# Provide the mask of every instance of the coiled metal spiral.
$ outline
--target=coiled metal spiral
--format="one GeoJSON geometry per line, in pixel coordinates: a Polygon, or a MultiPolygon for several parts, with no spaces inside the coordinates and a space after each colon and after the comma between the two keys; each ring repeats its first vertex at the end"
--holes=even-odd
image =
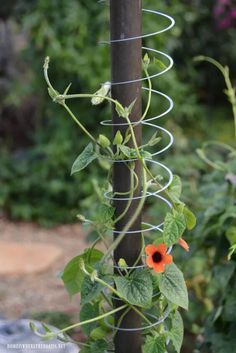
{"type": "MultiPolygon", "coordinates": [[[[155,116],[147,118],[136,122],[132,122],[132,125],[141,124],[145,127],[146,126],[154,129],[166,135],[168,142],[164,147],[151,154],[152,158],[157,156],[168,150],[173,143],[174,139],[172,134],[166,129],[155,122],[157,120],[167,115],[173,108],[173,100],[166,94],[152,88],[150,89],[152,94],[156,94],[168,103],[167,109],[163,112],[155,116]]],[[[153,192],[149,191],[144,195],[132,197],[116,197],[109,192],[108,191],[104,193],[105,198],[111,202],[115,200],[123,201],[130,201],[145,198],[154,197],[158,199],[158,201],[162,202],[170,208],[172,208],[172,203],[160,194],[169,187],[173,179],[173,175],[170,169],[162,163],[153,159],[148,158],[144,158],[146,163],[159,167],[168,175],[167,180],[159,190],[153,192]]],[[[173,18],[165,14],[158,11],[147,9],[142,9],[143,12],[160,16],[168,20],[168,25],[161,30],[139,36],[132,37],[100,42],[103,44],[110,44],[116,42],[123,42],[146,38],[158,35],[169,30],[174,26],[175,22],[173,18]]],[[[160,72],[155,73],[149,76],[134,80],[118,82],[111,82],[111,85],[123,85],[153,79],[164,74],[172,68],[173,64],[172,58],[167,54],[155,49],[144,46],[141,48],[145,51],[160,55],[168,60],[168,66],[160,72]]],[[[158,317],[148,312],[146,314],[151,322],[150,324],[137,328],[128,328],[116,327],[110,324],[108,320],[106,320],[106,324],[111,328],[115,330],[126,331],[141,331],[155,326],[165,321],[171,310],[170,306],[168,304],[162,316],[158,317]]],[[[158,224],[152,224],[146,221],[142,222],[143,229],[138,229],[126,232],[126,235],[132,236],[133,233],[163,232],[164,219],[158,224]]],[[[100,125],[111,127],[114,126],[112,120],[103,120],[100,125]]],[[[115,163],[126,163],[130,161],[134,161],[134,159],[125,159],[123,160],[111,160],[115,163]]],[[[127,269],[133,269],[145,267],[147,265],[144,264],[136,266],[128,266],[127,269]]],[[[128,123],[122,122],[114,125],[118,126],[128,126],[128,123]]],[[[116,230],[112,232],[118,235],[122,233],[122,231],[116,230]]],[[[142,89],[149,92],[149,88],[143,86],[142,89]]],[[[170,247],[167,252],[170,253],[173,247],[170,247]]],[[[121,268],[115,264],[114,267],[117,269],[121,268]]],[[[153,297],[158,295],[160,293],[155,293],[153,297]]],[[[112,297],[114,301],[117,298],[112,297]]]]}

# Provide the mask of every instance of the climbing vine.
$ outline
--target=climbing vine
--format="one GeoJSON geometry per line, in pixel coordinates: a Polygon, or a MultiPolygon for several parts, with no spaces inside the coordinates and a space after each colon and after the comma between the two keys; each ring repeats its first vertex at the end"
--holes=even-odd
{"type": "MultiPolygon", "coordinates": [[[[110,97],[110,82],[104,83],[98,91],[93,94],[69,94],[70,84],[62,94],[54,88],[48,76],[49,58],[47,57],[44,64],[44,74],[50,96],[54,102],[62,106],[84,134],[88,137],[89,143],[72,165],[71,174],[78,173],[96,160],[102,165],[106,162],[106,167],[108,171],[106,194],[113,195],[111,182],[113,161],[118,160],[124,161],[130,173],[130,190],[123,194],[127,195],[127,204],[123,213],[115,219],[115,210],[112,204],[104,196],[98,209],[96,217],[89,219],[83,215],[78,215],[79,221],[90,225],[96,232],[97,238],[92,245],[70,261],[62,272],[61,277],[70,296],[80,293],[81,299],[80,321],[55,333],[47,325],[43,324],[44,333],[39,333],[32,322],[30,327],[39,335],[45,339],[56,337],[65,341],[71,340],[67,333],[74,328],[80,327],[88,338],[87,344],[78,342],[82,353],[99,352],[103,353],[112,348],[113,341],[112,337],[122,325],[122,321],[128,312],[132,309],[142,318],[143,346],[143,353],[165,353],[168,345],[172,344],[175,351],[179,353],[183,338],[183,323],[178,307],[188,310],[188,294],[183,274],[174,262],[174,257],[171,253],[172,247],[178,244],[188,251],[189,247],[183,236],[186,229],[190,230],[195,226],[196,220],[194,215],[181,200],[182,187],[180,178],[176,174],[168,188],[164,188],[159,177],[154,177],[144,158],[152,159],[149,148],[159,143],[161,138],[155,134],[143,146],[138,146],[134,131],[134,127],[130,120],[130,115],[135,104],[135,100],[127,107],[110,97]],[[162,232],[147,238],[142,233],[142,250],[132,267],[128,266],[125,260],[121,258],[116,265],[119,273],[114,274],[112,268],[114,250],[120,243],[143,209],[145,198],[149,190],[161,190],[172,206],[165,216],[162,232]],[[71,99],[90,99],[92,105],[98,105],[105,101],[114,105],[119,116],[127,125],[126,133],[122,133],[118,130],[113,140],[101,133],[98,137],[91,134],[69,107],[67,103],[71,99]],[[141,187],[142,196],[133,215],[117,237],[112,242],[111,234],[117,222],[125,216],[131,205],[131,200],[136,190],[141,187]],[[138,178],[134,167],[137,160],[141,162],[142,178],[138,178]],[[114,326],[113,313],[122,312],[117,328],[114,326]],[[113,297],[122,299],[123,305],[113,309],[113,297]],[[96,247],[100,242],[105,250],[104,252],[96,247]],[[135,266],[141,261],[143,266],[135,266]]],[[[141,119],[144,120],[149,110],[152,95],[151,84],[148,73],[150,59],[146,53],[143,59],[143,69],[148,81],[149,90],[147,104],[141,119]]]]}

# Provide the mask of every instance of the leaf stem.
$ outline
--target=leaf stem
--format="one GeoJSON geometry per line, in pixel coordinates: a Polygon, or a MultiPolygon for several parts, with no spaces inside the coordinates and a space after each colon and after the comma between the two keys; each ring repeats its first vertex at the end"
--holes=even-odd
{"type": "Polygon", "coordinates": [[[52,336],[52,338],[59,335],[60,334],[81,326],[92,323],[93,322],[98,321],[105,318],[106,317],[114,314],[126,308],[127,306],[127,304],[124,305],[120,307],[103,314],[91,319],[86,320],[69,326],[57,332],[52,335],[48,335],[51,336],[52,336]]]}
{"type": "Polygon", "coordinates": [[[137,207],[133,215],[130,219],[129,221],[123,229],[121,233],[119,235],[114,241],[109,248],[104,256],[103,255],[102,261],[104,261],[109,257],[112,252],[119,244],[122,240],[126,234],[126,233],[133,224],[137,218],[141,211],[143,207],[145,201],[145,197],[147,190],[147,183],[146,172],[144,168],[142,169],[143,173],[143,194],[137,207]]]}

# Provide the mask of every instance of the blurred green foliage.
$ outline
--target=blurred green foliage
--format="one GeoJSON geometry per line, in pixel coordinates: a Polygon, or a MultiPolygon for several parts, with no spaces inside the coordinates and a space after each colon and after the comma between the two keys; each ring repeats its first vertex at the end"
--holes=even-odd
{"type": "MultiPolygon", "coordinates": [[[[1,92],[0,115],[1,166],[0,171],[0,207],[12,218],[36,221],[46,226],[75,221],[75,215],[80,212],[81,205],[92,212],[96,212],[97,185],[101,180],[101,168],[95,164],[78,177],[70,176],[70,169],[73,162],[87,143],[86,139],[57,105],[53,104],[48,96],[42,73],[42,67],[45,55],[51,56],[50,74],[54,85],[60,92],[72,81],[71,92],[95,92],[102,82],[110,79],[109,47],[97,43],[109,37],[108,7],[91,0],[50,0],[19,0],[0,5],[0,18],[6,23],[8,17],[11,21],[10,40],[20,35],[24,44],[16,51],[5,51],[8,64],[0,60],[0,84],[5,86],[1,92]]],[[[144,45],[170,53],[175,59],[175,69],[154,81],[154,87],[169,94],[175,100],[175,110],[164,123],[174,133],[176,142],[172,152],[165,156],[166,164],[184,179],[185,200],[199,215],[199,225],[192,237],[190,253],[183,255],[176,249],[176,253],[188,278],[188,284],[191,296],[191,308],[185,316],[188,348],[185,352],[232,353],[235,349],[235,309],[236,305],[235,268],[235,257],[229,262],[225,261],[230,242],[228,230],[235,226],[234,189],[225,178],[224,172],[214,171],[203,163],[195,152],[202,142],[210,139],[231,142],[233,138],[233,131],[225,98],[222,94],[223,80],[213,67],[193,64],[194,55],[204,54],[213,57],[232,68],[231,75],[236,76],[235,62],[236,58],[235,43],[235,28],[218,29],[213,14],[214,0],[157,1],[151,0],[144,7],[156,9],[171,14],[176,20],[176,27],[170,32],[146,39],[144,45]]],[[[109,107],[103,105],[95,110],[88,101],[70,102],[70,107],[90,129],[98,135],[103,130],[98,122],[109,117],[109,107]]],[[[151,15],[143,14],[143,29],[145,33],[159,29],[167,23],[151,15]]],[[[164,107],[158,98],[154,98],[150,114],[159,112],[164,107]]],[[[155,208],[149,217],[157,217],[155,208]]],[[[235,168],[235,161],[230,160],[230,164],[235,168]]]]}
{"type": "MultiPolygon", "coordinates": [[[[8,15],[14,23],[13,36],[21,34],[25,43],[16,55],[17,66],[21,74],[8,80],[9,86],[0,109],[2,126],[0,134],[4,150],[1,154],[0,193],[0,205],[11,217],[37,221],[45,225],[51,225],[56,223],[73,222],[75,213],[83,198],[93,190],[90,180],[84,175],[79,179],[83,187],[78,187],[78,180],[69,176],[71,164],[85,144],[84,137],[69,120],[65,113],[53,104],[48,96],[42,73],[42,65],[45,55],[51,56],[50,72],[55,87],[61,91],[72,81],[71,92],[95,92],[100,84],[110,78],[109,53],[109,45],[98,45],[98,42],[109,37],[109,12],[107,6],[93,1],[61,0],[58,7],[58,1],[41,0],[37,1],[23,0],[11,3],[12,7],[8,6],[8,15]],[[30,105],[29,109],[22,109],[30,105]]],[[[213,1],[192,1],[188,2],[169,1],[158,4],[158,10],[171,14],[176,20],[176,25],[172,32],[146,39],[144,44],[168,52],[174,56],[176,63],[175,69],[155,82],[153,86],[171,95],[175,102],[174,120],[191,126],[197,120],[196,130],[205,126],[204,107],[199,101],[215,101],[216,89],[208,93],[209,82],[218,87],[220,81],[214,78],[208,81],[208,70],[204,70],[200,76],[192,61],[192,56],[201,53],[209,54],[221,58],[227,54],[227,60],[234,61],[232,48],[234,41],[232,37],[231,29],[221,32],[219,36],[214,35],[215,28],[212,15],[213,1]],[[222,50],[220,43],[227,44],[227,50],[222,50]],[[201,84],[205,92],[195,88],[201,84]]],[[[95,111],[88,101],[70,102],[71,108],[90,129],[100,131],[99,121],[109,117],[109,108],[104,106],[95,111]]],[[[167,20],[157,20],[155,15],[143,13],[143,30],[146,34],[167,25],[167,20]]],[[[153,99],[152,112],[160,111],[162,104],[159,99],[153,99]]],[[[147,7],[157,9],[156,1],[151,0],[147,7]]],[[[0,15],[6,13],[5,5],[0,5],[0,15]]],[[[99,168],[92,172],[99,176],[99,168]]]]}

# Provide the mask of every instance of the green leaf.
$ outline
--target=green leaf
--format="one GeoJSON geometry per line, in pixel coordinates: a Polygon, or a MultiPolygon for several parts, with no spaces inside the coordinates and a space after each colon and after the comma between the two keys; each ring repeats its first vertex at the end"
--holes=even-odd
{"type": "Polygon", "coordinates": [[[236,305],[236,301],[235,292],[231,293],[228,293],[224,307],[223,312],[224,320],[230,322],[235,323],[235,317],[236,305]]]}
{"type": "Polygon", "coordinates": [[[161,141],[161,137],[157,137],[157,134],[159,133],[155,132],[154,134],[150,139],[147,144],[149,146],[155,146],[157,143],[161,141]]]}
{"type": "Polygon", "coordinates": [[[232,226],[228,228],[226,232],[226,236],[231,245],[231,246],[235,244],[236,242],[236,226],[232,226]]]}
{"type": "Polygon", "coordinates": [[[116,101],[115,108],[117,113],[119,117],[125,117],[125,108],[123,106],[119,106],[121,105],[117,102],[116,101]]]}
{"type": "Polygon", "coordinates": [[[87,249],[83,254],[75,257],[67,264],[63,272],[61,277],[67,290],[70,295],[71,296],[72,296],[81,291],[81,288],[85,275],[79,266],[81,260],[82,258],[85,264],[85,267],[91,269],[96,263],[100,261],[103,255],[103,253],[98,250],[94,249],[87,249]]]}
{"type": "Polygon", "coordinates": [[[41,324],[43,328],[45,331],[45,332],[50,333],[52,332],[51,328],[46,324],[42,322],[41,324]]]}
{"type": "Polygon", "coordinates": [[[113,227],[113,218],[115,210],[115,208],[108,204],[104,203],[105,204],[101,204],[98,209],[97,212],[95,220],[95,225],[98,231],[99,231],[103,233],[107,230],[105,229],[112,229],[113,227]]]}
{"type": "Polygon", "coordinates": [[[104,338],[105,338],[106,334],[107,336],[107,332],[104,328],[100,327],[99,327],[95,328],[95,329],[91,331],[90,336],[93,340],[100,340],[104,338]]]}
{"type": "Polygon", "coordinates": [[[121,145],[120,144],[120,149],[122,153],[123,153],[125,157],[130,158],[134,157],[137,155],[132,155],[133,153],[133,149],[127,146],[121,145]]]}
{"type": "Polygon", "coordinates": [[[196,225],[196,218],[192,211],[190,210],[185,206],[183,210],[183,213],[185,218],[186,226],[188,230],[192,230],[196,225]]]}
{"type": "Polygon", "coordinates": [[[233,245],[229,248],[229,252],[227,257],[229,261],[230,260],[231,260],[232,255],[236,252],[236,244],[233,245]]]}
{"type": "Polygon", "coordinates": [[[168,189],[169,194],[173,201],[174,202],[178,202],[182,192],[182,183],[180,177],[176,175],[174,175],[173,178],[173,180],[171,184],[168,189]]]}
{"type": "Polygon", "coordinates": [[[30,329],[35,333],[37,333],[37,328],[34,322],[30,322],[29,325],[30,329]]]}
{"type": "Polygon", "coordinates": [[[224,214],[222,214],[219,218],[219,225],[222,226],[223,226],[223,225],[227,219],[232,218],[236,219],[236,206],[234,205],[230,205],[230,206],[225,208],[225,210],[224,214]]]}
{"type": "MultiPolygon", "coordinates": [[[[107,353],[108,351],[108,344],[104,339],[100,339],[98,340],[89,340],[86,342],[86,346],[81,346],[79,352],[82,353],[107,353]]],[[[91,335],[90,336],[91,338],[91,335]]]]}
{"type": "Polygon", "coordinates": [[[182,235],[186,227],[186,223],[184,215],[181,213],[172,214],[168,212],[165,218],[163,233],[164,243],[168,246],[175,244],[182,235]]]}
{"type": "Polygon", "coordinates": [[[63,95],[67,95],[68,92],[72,84],[71,82],[66,88],[63,93],[63,95]]]}
{"type": "Polygon", "coordinates": [[[152,154],[149,152],[144,150],[140,150],[140,153],[142,157],[148,159],[152,159],[152,154]]]}
{"type": "Polygon", "coordinates": [[[120,104],[116,103],[116,111],[120,117],[127,118],[131,113],[137,99],[135,99],[135,100],[131,102],[131,104],[127,107],[121,107],[120,104]]]}
{"type": "Polygon", "coordinates": [[[77,158],[73,164],[72,167],[71,171],[71,175],[80,171],[87,167],[91,162],[97,158],[97,154],[96,153],[93,149],[93,144],[91,143],[89,143],[83,151],[77,158]]]}
{"type": "Polygon", "coordinates": [[[182,318],[179,312],[177,311],[176,310],[172,317],[171,327],[170,334],[170,338],[172,342],[177,353],[180,353],[180,350],[182,345],[184,333],[184,327],[182,318]]]}
{"type": "Polygon", "coordinates": [[[154,64],[156,64],[159,68],[164,69],[166,69],[168,67],[163,63],[164,62],[159,59],[155,58],[154,59],[154,64]]]}
{"type": "Polygon", "coordinates": [[[149,271],[142,271],[136,270],[127,277],[121,276],[117,276],[114,278],[116,286],[118,291],[126,301],[133,305],[144,307],[149,306],[152,300],[153,288],[152,283],[152,279],[151,275],[149,271]]]}
{"type": "Polygon", "coordinates": [[[181,272],[175,264],[171,264],[166,266],[166,270],[165,271],[161,277],[160,282],[160,290],[163,295],[171,302],[187,310],[188,308],[188,295],[186,286],[182,272],[181,272]]]}
{"type": "Polygon", "coordinates": [[[125,109],[128,115],[128,117],[131,113],[133,109],[136,102],[137,98],[133,100],[130,105],[126,108],[125,109]]]}
{"type": "MultiPolygon", "coordinates": [[[[81,322],[87,320],[92,319],[98,316],[99,316],[99,306],[97,302],[95,305],[90,304],[92,303],[87,303],[81,308],[80,313],[80,320],[81,322]]],[[[81,326],[81,330],[88,336],[89,336],[91,331],[95,329],[97,325],[97,321],[94,321],[89,324],[83,325],[81,326]]]]}
{"type": "Polygon", "coordinates": [[[100,294],[103,289],[103,286],[99,283],[95,281],[93,283],[89,277],[85,277],[82,284],[81,289],[81,305],[83,305],[92,301],[96,299],[100,294]]]}
{"type": "Polygon", "coordinates": [[[131,137],[131,134],[127,133],[128,129],[127,130],[125,136],[125,138],[123,142],[124,145],[128,143],[131,137]]]}
{"type": "Polygon", "coordinates": [[[213,269],[213,278],[216,283],[218,288],[222,290],[224,292],[226,287],[228,284],[234,273],[235,269],[235,263],[233,262],[228,262],[230,263],[225,263],[221,265],[215,265],[213,269]]]}
{"type": "Polygon", "coordinates": [[[108,342],[107,344],[106,340],[100,339],[101,340],[97,340],[91,343],[90,350],[91,353],[107,353],[108,349],[108,342]]]}
{"type": "Polygon", "coordinates": [[[143,353],[165,353],[166,351],[166,340],[165,336],[161,336],[155,335],[157,336],[147,336],[143,348],[143,353]]]}

